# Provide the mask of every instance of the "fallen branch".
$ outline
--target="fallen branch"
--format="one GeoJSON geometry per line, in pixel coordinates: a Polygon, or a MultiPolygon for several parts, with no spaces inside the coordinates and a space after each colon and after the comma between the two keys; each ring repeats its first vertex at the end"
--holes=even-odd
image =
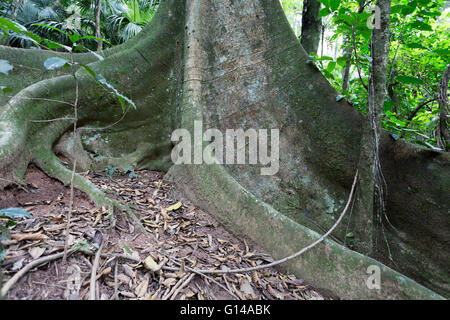
{"type": "Polygon", "coordinates": [[[172,289],[167,291],[167,293],[166,293],[162,296],[161,300],[168,300],[172,295],[178,288],[189,276],[187,273],[185,276],[178,281],[172,289]]]}
{"type": "MultiPolygon", "coordinates": [[[[18,272],[10,279],[4,285],[1,290],[0,298],[4,297],[12,286],[23,276],[30,270],[37,266],[60,258],[64,256],[64,252],[63,252],[47,256],[37,259],[33,261],[28,264],[18,272]]],[[[72,249],[67,252],[67,256],[68,255],[72,253],[78,249],[72,249]]]]}
{"type": "Polygon", "coordinates": [[[192,279],[195,275],[195,273],[192,273],[178,288],[173,294],[170,298],[170,300],[174,300],[181,290],[186,286],[187,286],[192,279]]]}
{"type": "Polygon", "coordinates": [[[103,240],[103,236],[101,235],[99,243],[99,247],[95,255],[94,263],[93,264],[91,273],[90,284],[90,300],[96,300],[96,289],[95,291],[96,285],[96,279],[97,271],[99,264],[100,260],[101,252],[103,248],[104,241],[103,240]]]}

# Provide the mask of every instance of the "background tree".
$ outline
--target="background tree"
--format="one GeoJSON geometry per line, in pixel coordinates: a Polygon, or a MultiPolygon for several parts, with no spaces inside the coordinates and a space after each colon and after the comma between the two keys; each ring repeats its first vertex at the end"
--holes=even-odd
{"type": "Polygon", "coordinates": [[[312,53],[317,54],[317,52],[322,33],[322,24],[320,19],[319,14],[321,3],[316,0],[304,0],[303,3],[302,28],[301,31],[301,43],[303,47],[308,53],[312,53]]]}

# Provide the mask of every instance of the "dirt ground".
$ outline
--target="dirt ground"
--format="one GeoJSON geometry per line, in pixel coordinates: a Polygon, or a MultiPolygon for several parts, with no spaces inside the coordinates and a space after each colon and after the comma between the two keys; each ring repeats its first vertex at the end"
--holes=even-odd
{"type": "MultiPolygon", "coordinates": [[[[130,175],[99,173],[85,173],[86,177],[111,197],[123,201],[136,211],[140,225],[128,215],[117,210],[112,214],[105,208],[97,208],[87,195],[78,190],[74,191],[73,208],[69,230],[69,248],[83,248],[69,255],[65,263],[62,258],[47,262],[30,270],[13,285],[4,298],[8,300],[33,299],[37,300],[58,299],[89,300],[90,279],[97,247],[93,247],[94,235],[103,235],[103,255],[96,272],[96,298],[104,300],[125,299],[144,299],[148,300],[165,299],[264,299],[315,300],[324,298],[302,280],[271,268],[245,273],[220,275],[214,274],[203,275],[184,271],[187,267],[206,270],[246,268],[274,261],[269,255],[236,238],[226,230],[210,215],[189,203],[186,199],[178,198],[173,186],[163,181],[163,172],[140,171],[130,175]]],[[[30,165],[25,176],[28,186],[11,186],[0,193],[0,209],[15,207],[26,209],[33,217],[17,219],[17,226],[10,227],[11,239],[2,241],[7,254],[2,263],[3,285],[15,274],[32,261],[64,251],[70,196],[70,188],[47,176],[34,165],[30,165]]]]}

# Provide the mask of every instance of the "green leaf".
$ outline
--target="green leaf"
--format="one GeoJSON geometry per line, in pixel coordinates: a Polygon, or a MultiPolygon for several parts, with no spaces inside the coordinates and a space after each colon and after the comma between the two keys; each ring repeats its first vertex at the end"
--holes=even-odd
{"type": "Polygon", "coordinates": [[[75,31],[72,30],[71,32],[73,32],[73,34],[68,33],[68,35],[72,43],[74,44],[80,39],[80,35],[75,31]]]}
{"type": "Polygon", "coordinates": [[[123,247],[127,253],[131,255],[132,253],[132,252],[129,248],[129,246],[128,248],[125,244],[123,247]]]}
{"type": "Polygon", "coordinates": [[[330,0],[330,7],[332,10],[333,11],[337,10],[339,8],[341,1],[342,0],[330,0]]]}
{"type": "Polygon", "coordinates": [[[416,43],[408,43],[404,45],[408,48],[416,49],[420,49],[427,50],[427,48],[425,48],[422,44],[416,43]]]}
{"type": "Polygon", "coordinates": [[[330,7],[330,0],[316,0],[321,3],[326,7],[330,7]]]}
{"type": "Polygon", "coordinates": [[[333,61],[334,59],[332,57],[328,56],[324,56],[320,57],[314,58],[315,61],[333,61]]]}
{"type": "Polygon", "coordinates": [[[69,52],[72,50],[71,48],[65,45],[46,39],[43,39],[43,41],[47,46],[50,49],[58,49],[62,48],[69,52]]]}
{"type": "Polygon", "coordinates": [[[4,74],[8,75],[9,71],[13,69],[14,68],[9,62],[9,61],[1,59],[0,62],[0,72],[4,74]]]}
{"type": "Polygon", "coordinates": [[[401,82],[407,84],[423,84],[423,81],[420,79],[415,77],[405,76],[398,76],[394,79],[396,79],[396,81],[401,82]]]}
{"type": "Polygon", "coordinates": [[[396,6],[392,6],[391,13],[391,14],[400,13],[402,10],[404,6],[402,5],[394,5],[396,6]]]}
{"type": "Polygon", "coordinates": [[[93,69],[88,66],[84,64],[82,64],[80,63],[81,66],[95,79],[97,79],[97,75],[93,69]]]}
{"type": "Polygon", "coordinates": [[[401,13],[404,15],[408,15],[413,13],[416,9],[416,7],[409,4],[410,5],[403,6],[403,9],[402,7],[401,13]]]}
{"type": "Polygon", "coordinates": [[[101,38],[93,36],[84,36],[79,39],[80,40],[90,39],[94,40],[101,41],[108,44],[112,44],[109,41],[103,38],[101,38]]]}
{"type": "Polygon", "coordinates": [[[433,52],[434,52],[441,55],[448,55],[450,54],[450,50],[448,49],[434,49],[433,52]]]}
{"type": "Polygon", "coordinates": [[[0,210],[0,215],[5,216],[12,219],[17,218],[23,217],[32,218],[32,217],[29,212],[21,208],[6,208],[8,209],[4,209],[0,210]]]}
{"type": "Polygon", "coordinates": [[[33,24],[34,26],[38,26],[48,28],[61,33],[66,36],[70,38],[70,35],[66,32],[65,32],[62,30],[58,28],[54,27],[50,25],[44,24],[33,24]]]}
{"type": "Polygon", "coordinates": [[[433,28],[428,24],[417,20],[409,24],[413,29],[425,31],[433,31],[433,28]]]}
{"type": "Polygon", "coordinates": [[[5,94],[10,93],[14,90],[12,88],[4,86],[0,86],[0,90],[5,94]]]}
{"type": "Polygon", "coordinates": [[[332,13],[331,12],[329,9],[330,8],[324,8],[320,10],[319,13],[318,17],[320,17],[318,18],[324,17],[332,13]]]}
{"type": "Polygon", "coordinates": [[[332,61],[330,61],[327,66],[327,71],[332,72],[335,68],[336,66],[336,62],[332,61]]]}
{"type": "Polygon", "coordinates": [[[59,57],[50,57],[52,58],[48,58],[44,63],[44,67],[48,70],[54,70],[64,66],[65,65],[70,63],[66,60],[59,57]]]}
{"type": "Polygon", "coordinates": [[[130,99],[117,91],[114,86],[107,82],[105,78],[100,74],[98,74],[97,77],[97,81],[102,84],[104,85],[111,90],[112,93],[116,96],[120,103],[122,108],[122,111],[125,112],[125,102],[129,103],[135,110],[136,108],[136,106],[134,102],[130,99]]]}
{"type": "Polygon", "coordinates": [[[342,67],[346,67],[345,66],[347,62],[347,57],[341,57],[337,58],[337,64],[342,67]]]}

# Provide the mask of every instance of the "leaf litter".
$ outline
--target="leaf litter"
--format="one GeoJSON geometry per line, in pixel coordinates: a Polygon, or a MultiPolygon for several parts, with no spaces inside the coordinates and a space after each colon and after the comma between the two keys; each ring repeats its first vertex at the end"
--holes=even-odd
{"type": "MultiPolygon", "coordinates": [[[[69,246],[95,252],[96,248],[93,243],[96,230],[102,230],[105,238],[102,254],[96,277],[97,289],[97,298],[106,300],[123,299],[155,300],[166,299],[212,300],[217,299],[309,300],[328,299],[292,274],[285,274],[272,268],[247,273],[203,275],[190,272],[185,268],[208,270],[226,270],[252,267],[272,262],[272,256],[238,239],[220,225],[214,218],[185,199],[180,198],[172,185],[163,181],[163,172],[147,171],[136,171],[137,177],[126,175],[112,176],[90,172],[83,174],[86,178],[107,193],[109,197],[126,202],[138,215],[140,226],[128,216],[119,212],[114,212],[114,226],[109,216],[109,208],[97,208],[85,193],[75,189],[69,240],[69,246]]],[[[30,193],[13,186],[0,195],[0,208],[23,207],[33,216],[18,221],[17,225],[10,227],[11,240],[2,240],[7,255],[2,262],[3,284],[25,265],[34,260],[63,251],[64,247],[70,189],[47,176],[31,164],[25,176],[30,193]]],[[[60,259],[48,262],[32,269],[12,287],[4,298],[12,300],[29,299],[63,299],[84,300],[89,299],[89,283],[94,257],[81,252],[75,252],[67,257],[66,265],[60,259]]]]}

